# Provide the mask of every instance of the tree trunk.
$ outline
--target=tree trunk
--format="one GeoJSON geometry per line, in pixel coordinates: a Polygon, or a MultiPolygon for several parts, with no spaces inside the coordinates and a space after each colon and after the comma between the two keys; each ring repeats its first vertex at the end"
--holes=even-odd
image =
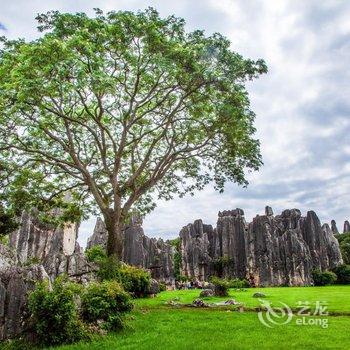
{"type": "Polygon", "coordinates": [[[114,255],[120,260],[122,259],[123,245],[123,227],[124,225],[122,221],[121,217],[117,217],[114,213],[110,215],[105,215],[105,223],[108,234],[107,247],[107,252],[108,256],[114,255]]]}

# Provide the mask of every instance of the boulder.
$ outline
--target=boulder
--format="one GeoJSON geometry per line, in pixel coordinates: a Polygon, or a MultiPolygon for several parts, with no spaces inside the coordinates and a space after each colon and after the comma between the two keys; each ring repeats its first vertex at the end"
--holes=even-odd
{"type": "Polygon", "coordinates": [[[214,296],[214,291],[211,289],[203,289],[200,293],[199,297],[201,298],[206,297],[210,297],[214,296]]]}
{"type": "Polygon", "coordinates": [[[267,296],[265,294],[260,292],[257,292],[253,294],[253,297],[256,298],[264,298],[267,296]]]}

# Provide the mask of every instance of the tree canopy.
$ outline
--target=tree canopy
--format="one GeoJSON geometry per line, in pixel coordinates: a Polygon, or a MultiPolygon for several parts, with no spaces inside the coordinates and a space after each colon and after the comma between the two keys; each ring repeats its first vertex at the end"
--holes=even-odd
{"type": "Polygon", "coordinates": [[[92,18],[83,13],[71,14],[54,11],[38,16],[39,29],[44,35],[33,41],[3,39],[0,54],[0,175],[2,201],[6,208],[36,206],[43,210],[56,206],[65,206],[66,217],[83,215],[97,208],[103,215],[110,235],[109,252],[121,250],[113,240],[120,231],[120,225],[133,207],[144,214],[153,209],[158,198],[166,199],[203,189],[211,181],[217,190],[222,191],[226,181],[232,181],[246,186],[245,171],[257,170],[262,164],[258,141],[254,137],[254,115],[244,83],[267,71],[264,61],[246,59],[230,49],[230,41],[218,33],[208,36],[202,31],[186,32],[184,20],[173,16],[161,18],[155,9],[150,8],[136,13],[123,11],[104,13],[96,8],[96,16],[92,18]],[[68,190],[72,195],[70,204],[65,203],[64,196],[68,190]]]}

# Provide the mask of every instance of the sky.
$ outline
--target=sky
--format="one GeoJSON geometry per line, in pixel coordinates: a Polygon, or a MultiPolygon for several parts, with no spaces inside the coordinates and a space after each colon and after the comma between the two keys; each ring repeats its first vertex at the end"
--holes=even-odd
{"type": "MultiPolygon", "coordinates": [[[[227,184],[224,194],[216,193],[211,186],[191,197],[158,203],[157,208],[144,219],[145,233],[152,237],[175,238],[182,227],[198,218],[215,226],[218,211],[239,207],[244,209],[248,222],[257,214],[263,214],[265,205],[272,206],[276,215],[286,208],[299,208],[304,215],[309,210],[315,210],[323,223],[335,219],[341,231],[345,219],[350,219],[350,56],[350,1],[286,0],[271,1],[239,0],[204,0],[200,1],[180,0],[175,1],[165,0],[154,1],[122,0],[77,1],[33,0],[0,0],[0,34],[12,38],[22,37],[29,40],[38,37],[35,18],[37,14],[52,10],[93,13],[92,8],[97,7],[105,11],[116,10],[138,10],[153,6],[164,16],[174,14],[186,20],[188,30],[203,29],[208,33],[220,32],[231,40],[233,50],[248,58],[264,58],[270,72],[247,85],[253,110],[256,114],[256,137],[260,139],[264,165],[260,171],[246,175],[250,183],[247,188],[241,188],[232,183],[227,184]]],[[[79,240],[84,245],[88,236],[92,234],[95,218],[82,223],[79,240]]]]}

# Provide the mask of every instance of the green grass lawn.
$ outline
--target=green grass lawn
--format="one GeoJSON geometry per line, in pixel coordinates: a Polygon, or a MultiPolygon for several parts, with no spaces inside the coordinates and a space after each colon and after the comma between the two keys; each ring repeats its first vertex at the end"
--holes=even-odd
{"type": "Polygon", "coordinates": [[[155,349],[209,349],[213,350],[220,349],[332,349],[349,349],[350,337],[349,331],[350,321],[349,317],[330,317],[328,329],[324,329],[319,326],[297,326],[294,322],[271,329],[266,327],[259,322],[257,314],[252,312],[242,313],[203,309],[176,309],[172,310],[160,309],[155,309],[142,313],[136,311],[133,315],[135,319],[131,323],[133,330],[127,330],[119,334],[110,335],[102,340],[87,344],[78,344],[58,348],[62,350],[76,350],[155,349]]]}
{"type": "MultiPolygon", "coordinates": [[[[225,300],[232,298],[248,307],[256,307],[260,305],[259,299],[251,297],[255,292],[263,292],[266,296],[265,300],[271,301],[272,306],[280,307],[279,301],[285,303],[292,308],[298,307],[298,301],[306,301],[310,302],[310,306],[315,306],[316,301],[327,302],[329,312],[337,312],[350,314],[350,286],[342,285],[335,286],[314,287],[281,287],[259,288],[250,288],[245,291],[240,291],[230,290],[229,297],[221,298],[214,297],[206,298],[202,298],[207,302],[215,302],[225,300]]],[[[166,306],[166,301],[176,298],[182,303],[190,303],[199,296],[201,290],[177,290],[159,293],[155,298],[139,299],[136,301],[137,307],[158,308],[162,306],[166,306]]]]}
{"type": "MultiPolygon", "coordinates": [[[[167,349],[271,349],[350,349],[350,316],[327,316],[328,322],[328,328],[323,328],[319,325],[297,325],[295,321],[301,317],[296,316],[287,324],[268,328],[260,323],[257,312],[240,312],[214,308],[178,308],[167,305],[165,301],[178,297],[182,303],[191,303],[199,294],[200,290],[188,290],[184,291],[173,291],[163,292],[154,298],[136,300],[135,309],[129,318],[129,328],[117,334],[111,334],[102,339],[87,344],[83,343],[55,348],[61,350],[88,350],[167,349]]],[[[273,304],[281,301],[293,307],[300,301],[308,301],[312,303],[318,301],[328,301],[329,311],[350,312],[350,286],[332,286],[330,287],[273,288],[249,289],[245,292],[230,290],[230,296],[250,307],[259,306],[259,301],[251,296],[257,291],[262,291],[273,304]]],[[[223,300],[218,298],[207,298],[208,302],[223,300]]]]}

